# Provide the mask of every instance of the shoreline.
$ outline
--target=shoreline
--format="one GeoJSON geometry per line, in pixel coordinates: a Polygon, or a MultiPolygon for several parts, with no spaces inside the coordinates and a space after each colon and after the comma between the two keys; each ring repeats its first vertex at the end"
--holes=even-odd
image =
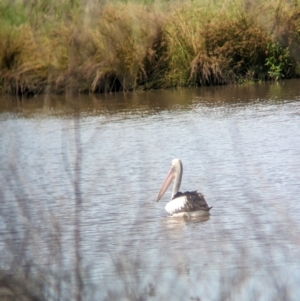
{"type": "Polygon", "coordinates": [[[16,1],[11,4],[8,0],[4,0],[0,5],[0,12],[2,16],[0,23],[0,93],[11,95],[59,94],[70,93],[106,93],[118,91],[124,91],[234,84],[250,82],[296,78],[300,77],[300,5],[297,1],[290,3],[272,0],[251,2],[247,1],[214,1],[214,6],[208,1],[162,2],[148,1],[146,5],[139,1],[115,1],[105,4],[100,4],[94,1],[84,4],[79,0],[71,2],[41,1],[37,4],[30,4],[25,1],[16,1]]]}

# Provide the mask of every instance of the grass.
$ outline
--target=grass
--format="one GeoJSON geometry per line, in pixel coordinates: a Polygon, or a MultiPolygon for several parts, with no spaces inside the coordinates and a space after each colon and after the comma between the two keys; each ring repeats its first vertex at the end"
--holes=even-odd
{"type": "Polygon", "coordinates": [[[300,73],[300,8],[299,1],[283,1],[279,0],[257,1],[242,0],[212,1],[198,0],[181,2],[175,1],[86,1],[75,0],[71,1],[21,0],[10,1],[3,0],[0,4],[0,87],[1,93],[16,94],[102,92],[139,89],[164,88],[178,86],[194,86],[239,83],[246,81],[269,80],[298,77],[300,73]]]}

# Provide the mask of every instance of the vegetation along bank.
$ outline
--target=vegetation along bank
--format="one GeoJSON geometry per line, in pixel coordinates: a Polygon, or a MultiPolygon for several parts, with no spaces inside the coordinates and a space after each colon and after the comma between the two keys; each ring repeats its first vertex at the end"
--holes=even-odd
{"type": "Polygon", "coordinates": [[[180,86],[190,86],[213,85],[293,78],[300,76],[300,0],[205,0],[165,1],[135,0],[121,1],[89,0],[1,0],[0,5],[0,91],[5,94],[20,94],[128,91],[135,89],[153,89],[180,86]]]}

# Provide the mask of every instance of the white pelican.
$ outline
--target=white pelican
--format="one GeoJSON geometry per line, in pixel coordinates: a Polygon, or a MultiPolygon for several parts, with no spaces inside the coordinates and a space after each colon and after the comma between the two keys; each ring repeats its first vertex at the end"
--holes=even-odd
{"type": "Polygon", "coordinates": [[[183,168],[182,163],[180,159],[173,159],[171,163],[171,168],[168,174],[166,179],[161,188],[157,198],[157,202],[160,200],[171,183],[174,178],[174,182],[171,201],[166,204],[165,209],[170,216],[179,217],[189,217],[208,216],[210,215],[209,210],[213,207],[209,207],[206,202],[204,196],[196,191],[188,192],[179,192],[180,187],[182,178],[183,168]]]}

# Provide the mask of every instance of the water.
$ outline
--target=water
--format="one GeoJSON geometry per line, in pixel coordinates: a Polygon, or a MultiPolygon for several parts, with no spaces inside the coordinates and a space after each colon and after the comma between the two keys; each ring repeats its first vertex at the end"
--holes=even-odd
{"type": "Polygon", "coordinates": [[[253,85],[143,92],[96,96],[63,97],[49,96],[30,99],[17,99],[3,98],[0,102],[0,173],[2,206],[0,211],[1,253],[1,269],[13,271],[29,266],[56,276],[51,281],[65,283],[63,289],[53,285],[52,296],[61,290],[61,300],[68,291],[68,300],[74,296],[76,265],[80,264],[88,291],[86,299],[133,300],[152,299],[203,300],[273,300],[277,298],[296,301],[299,295],[300,213],[298,197],[300,192],[300,108],[299,79],[277,83],[266,83],[253,85]],[[160,202],[156,204],[156,197],[173,158],[181,158],[184,166],[182,190],[199,190],[204,194],[209,205],[213,207],[209,220],[190,220],[167,218],[164,207],[171,194],[170,189],[160,202]],[[76,228],[80,230],[79,248],[75,239],[76,228]],[[75,252],[79,249],[82,260],[79,264],[75,252]]]}

